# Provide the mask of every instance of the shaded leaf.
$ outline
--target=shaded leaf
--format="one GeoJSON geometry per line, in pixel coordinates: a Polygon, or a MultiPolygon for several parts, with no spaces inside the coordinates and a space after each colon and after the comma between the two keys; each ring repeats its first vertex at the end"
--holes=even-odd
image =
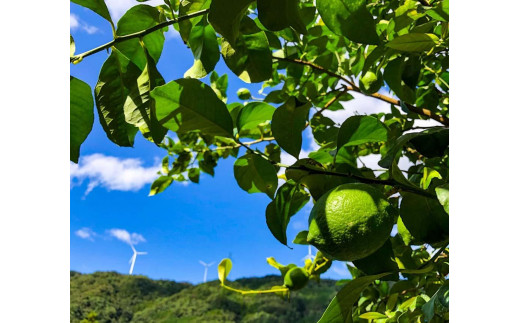
{"type": "Polygon", "coordinates": [[[94,118],[94,102],[90,86],[86,83],[70,75],[70,160],[77,163],[80,155],[80,147],[92,129],[94,118]]]}
{"type": "Polygon", "coordinates": [[[274,237],[283,244],[287,246],[287,239],[286,230],[291,217],[299,211],[309,200],[309,195],[299,185],[287,182],[278,189],[274,201],[269,203],[266,209],[266,221],[269,228],[274,237]]]}
{"type": "Polygon", "coordinates": [[[293,241],[294,244],[307,245],[308,245],[307,239],[308,231],[304,230],[306,231],[302,231],[297,234],[293,241]]]}
{"type": "Polygon", "coordinates": [[[385,45],[388,47],[398,50],[408,52],[423,52],[428,51],[435,47],[438,44],[439,40],[437,36],[433,34],[425,33],[409,33],[395,38],[385,45]]]}
{"type": "Polygon", "coordinates": [[[352,116],[345,121],[341,126],[338,133],[337,147],[340,148],[344,146],[352,146],[372,142],[383,142],[387,140],[387,129],[384,124],[374,117],[370,116],[352,116]]]}
{"type": "Polygon", "coordinates": [[[272,164],[264,158],[256,154],[250,153],[239,158],[235,161],[234,168],[234,175],[237,182],[241,188],[249,193],[264,192],[273,199],[277,188],[278,180],[276,170],[272,164]]]}
{"type": "Polygon", "coordinates": [[[247,104],[239,113],[237,119],[237,129],[240,133],[241,130],[249,130],[250,133],[253,129],[258,131],[258,125],[267,122],[271,120],[275,111],[274,107],[266,103],[262,102],[253,102],[247,104]]]}
{"type": "Polygon", "coordinates": [[[219,48],[216,34],[212,26],[208,23],[207,19],[203,18],[193,26],[189,35],[188,42],[194,56],[194,64],[184,75],[184,77],[202,78],[212,71],[220,58],[219,48]]]}
{"type": "Polygon", "coordinates": [[[379,38],[376,32],[376,25],[373,17],[367,9],[365,0],[317,0],[316,5],[317,9],[325,24],[335,34],[344,36],[353,41],[365,44],[379,44],[379,38]]]}
{"type": "Polygon", "coordinates": [[[394,272],[394,273],[380,279],[385,280],[389,280],[396,281],[400,279],[397,273],[398,267],[397,263],[392,259],[395,257],[390,240],[387,240],[383,245],[383,246],[367,257],[358,260],[352,261],[355,266],[366,274],[370,275],[379,274],[385,272],[394,272]]]}
{"type": "MultiPolygon", "coordinates": [[[[210,5],[211,1],[209,0],[183,0],[179,2],[179,17],[181,17],[201,10],[208,9],[210,5]]],[[[199,22],[203,19],[207,19],[206,16],[200,16],[189,19],[183,20],[178,23],[179,28],[179,32],[184,42],[187,43],[193,26],[199,22]]]]}
{"type": "Polygon", "coordinates": [[[99,117],[102,126],[109,139],[120,146],[132,146],[137,129],[126,121],[124,111],[124,106],[127,98],[130,92],[127,85],[135,82],[141,73],[139,69],[115,48],[102,66],[97,84],[95,88],[95,99],[99,117]]]}
{"type": "Polygon", "coordinates": [[[377,279],[379,279],[391,273],[382,273],[377,275],[365,276],[359,277],[348,282],[344,286],[333,299],[320,319],[317,323],[344,323],[347,319],[354,304],[359,298],[362,291],[377,279]]]}
{"type": "Polygon", "coordinates": [[[306,34],[306,28],[300,14],[300,10],[298,4],[299,0],[287,0],[283,1],[275,0],[257,0],[258,17],[261,23],[268,29],[274,31],[278,31],[288,27],[292,27],[301,34],[306,34]]]}
{"type": "Polygon", "coordinates": [[[252,0],[213,0],[211,3],[208,19],[214,29],[224,37],[230,44],[234,45],[239,33],[240,22],[246,13],[248,7],[252,0]]]}
{"type": "Polygon", "coordinates": [[[157,87],[150,93],[156,102],[156,110],[158,119],[162,125],[173,131],[180,132],[185,132],[198,130],[202,133],[210,135],[221,136],[233,138],[233,126],[231,117],[224,103],[218,98],[213,90],[205,84],[195,79],[179,79],[170,82],[162,86],[157,87]]]}
{"type": "Polygon", "coordinates": [[[436,187],[435,190],[438,199],[441,204],[444,208],[445,212],[449,214],[449,185],[448,183],[436,187]]]}
{"type": "Polygon", "coordinates": [[[300,102],[293,97],[291,97],[281,106],[277,108],[273,115],[271,127],[274,136],[279,146],[297,159],[298,159],[301,150],[302,142],[302,132],[306,123],[311,105],[309,102],[305,103],[300,102]]]}

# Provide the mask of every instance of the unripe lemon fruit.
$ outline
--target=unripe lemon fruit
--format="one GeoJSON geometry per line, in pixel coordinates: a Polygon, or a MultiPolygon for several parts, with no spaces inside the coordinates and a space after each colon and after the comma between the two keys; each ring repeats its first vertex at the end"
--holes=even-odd
{"type": "Polygon", "coordinates": [[[307,238],[308,242],[319,250],[326,256],[333,259],[344,261],[352,261],[361,259],[371,254],[381,247],[389,237],[397,215],[397,210],[389,203],[381,192],[369,185],[361,183],[347,183],[339,186],[331,190],[319,198],[312,209],[309,219],[309,232],[307,238]]]}
{"type": "Polygon", "coordinates": [[[284,277],[284,286],[286,286],[289,290],[293,291],[294,290],[298,290],[302,288],[307,284],[309,280],[309,276],[308,274],[303,268],[299,267],[294,267],[289,270],[284,277]]]}

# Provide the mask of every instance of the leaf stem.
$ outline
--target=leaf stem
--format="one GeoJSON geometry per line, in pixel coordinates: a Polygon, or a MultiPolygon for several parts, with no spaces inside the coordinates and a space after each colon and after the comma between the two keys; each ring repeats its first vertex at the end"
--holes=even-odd
{"type": "Polygon", "coordinates": [[[226,285],[222,284],[221,286],[227,289],[232,291],[237,292],[244,295],[247,294],[262,294],[280,292],[286,292],[290,290],[288,288],[284,288],[267,290],[251,290],[247,291],[236,289],[226,285]]]}
{"type": "Polygon", "coordinates": [[[161,29],[170,25],[208,13],[209,9],[202,10],[192,13],[167,21],[158,24],[150,28],[141,31],[126,35],[121,36],[117,36],[111,41],[107,43],[93,49],[87,51],[83,53],[70,57],[70,62],[73,63],[77,61],[80,61],[84,58],[109,48],[113,46],[118,43],[131,39],[136,38],[140,38],[148,34],[161,29]]]}

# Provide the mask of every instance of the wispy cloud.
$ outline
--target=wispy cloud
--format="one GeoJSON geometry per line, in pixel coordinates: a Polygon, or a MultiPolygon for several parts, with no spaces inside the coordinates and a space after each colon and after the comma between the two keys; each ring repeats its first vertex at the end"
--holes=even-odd
{"type": "MultiPolygon", "coordinates": [[[[135,0],[104,0],[110,12],[112,19],[115,21],[119,20],[124,14],[127,10],[134,6],[138,4],[135,0]]],[[[156,6],[164,4],[164,1],[160,0],[150,0],[143,4],[152,6],[156,6]]]]}
{"type": "Polygon", "coordinates": [[[136,233],[129,233],[127,230],[115,228],[114,229],[110,229],[108,232],[110,236],[114,237],[119,240],[125,243],[132,245],[136,245],[141,242],[146,242],[145,238],[140,234],[136,233]]]}
{"type": "Polygon", "coordinates": [[[341,276],[350,276],[350,274],[346,266],[342,262],[342,265],[335,265],[332,267],[332,271],[338,275],[341,276]]]}
{"type": "Polygon", "coordinates": [[[94,241],[94,238],[97,234],[89,228],[85,227],[84,227],[80,229],[76,231],[75,230],[75,235],[83,239],[94,241]]]}
{"type": "Polygon", "coordinates": [[[93,34],[99,31],[97,27],[89,25],[85,21],[81,20],[78,16],[72,13],[70,15],[70,30],[82,30],[89,34],[93,34]]]}
{"type": "Polygon", "coordinates": [[[142,160],[135,158],[122,159],[101,154],[93,154],[81,158],[78,164],[71,163],[70,169],[71,187],[82,183],[85,179],[89,180],[88,186],[85,195],[89,193],[97,186],[103,187],[108,190],[131,191],[135,191],[139,190],[157,178],[157,172],[159,169],[159,165],[155,165],[150,167],[144,167],[142,160]]]}

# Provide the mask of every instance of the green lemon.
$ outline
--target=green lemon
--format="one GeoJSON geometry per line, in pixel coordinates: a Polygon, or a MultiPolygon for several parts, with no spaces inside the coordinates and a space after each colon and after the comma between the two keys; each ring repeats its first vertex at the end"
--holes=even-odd
{"type": "Polygon", "coordinates": [[[309,232],[306,240],[318,249],[327,257],[343,261],[352,261],[364,258],[379,249],[389,237],[397,215],[397,210],[387,201],[382,193],[369,185],[361,183],[347,183],[339,186],[331,190],[318,199],[311,212],[309,219],[309,232]]]}
{"type": "Polygon", "coordinates": [[[284,285],[292,291],[293,290],[298,290],[304,287],[308,283],[309,279],[308,273],[302,268],[300,267],[294,267],[288,271],[284,277],[284,285]]]}
{"type": "Polygon", "coordinates": [[[382,72],[378,72],[368,71],[361,77],[359,84],[360,88],[364,93],[371,94],[377,92],[383,85],[383,77],[381,73],[382,72]]]}

